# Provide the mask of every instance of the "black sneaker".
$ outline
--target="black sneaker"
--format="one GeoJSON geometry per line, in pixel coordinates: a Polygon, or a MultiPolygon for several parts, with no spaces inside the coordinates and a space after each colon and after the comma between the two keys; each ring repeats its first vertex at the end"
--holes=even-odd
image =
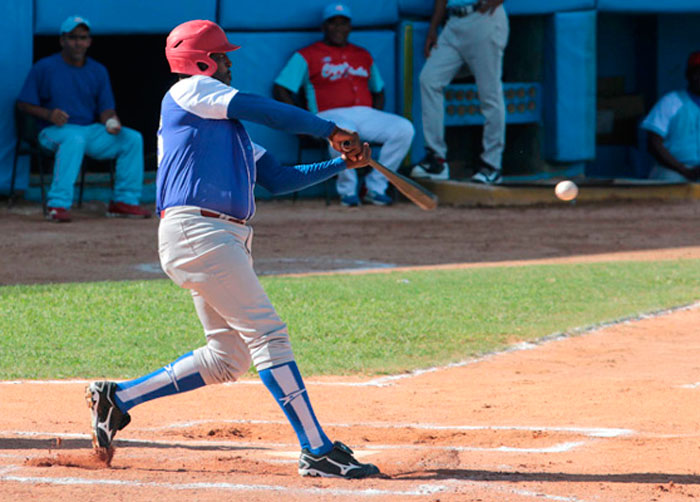
{"type": "Polygon", "coordinates": [[[492,185],[495,184],[500,184],[502,180],[501,171],[500,169],[497,169],[489,165],[484,162],[480,162],[478,171],[470,178],[472,182],[492,185]]]}
{"type": "Polygon", "coordinates": [[[379,206],[390,206],[393,202],[392,198],[385,194],[371,191],[368,191],[364,197],[362,202],[369,203],[379,206]]]}
{"type": "Polygon", "coordinates": [[[359,197],[356,195],[348,195],[346,196],[342,196],[340,202],[342,206],[347,207],[358,207],[361,203],[359,197]]]}
{"type": "Polygon", "coordinates": [[[107,381],[92,382],[86,387],[85,396],[88,406],[91,410],[92,414],[92,425],[93,447],[97,447],[108,448],[111,444],[114,437],[117,431],[121,430],[128,425],[131,419],[130,415],[119,410],[115,402],[116,383],[107,381]]]}
{"type": "Polygon", "coordinates": [[[449,166],[445,159],[436,156],[432,150],[427,150],[425,157],[417,164],[413,167],[410,174],[412,178],[421,179],[444,180],[449,180],[449,166]]]}
{"type": "Polygon", "coordinates": [[[380,472],[376,465],[359,463],[353,456],[353,451],[341,442],[337,441],[333,445],[333,449],[329,452],[323,455],[314,455],[307,449],[303,449],[300,457],[298,471],[301,476],[331,477],[349,479],[358,479],[378,475],[380,472]]]}

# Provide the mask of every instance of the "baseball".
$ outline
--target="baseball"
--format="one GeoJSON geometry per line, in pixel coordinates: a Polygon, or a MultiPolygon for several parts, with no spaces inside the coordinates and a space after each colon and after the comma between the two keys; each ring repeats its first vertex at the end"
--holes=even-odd
{"type": "Polygon", "coordinates": [[[565,180],[558,183],[555,187],[555,195],[561,200],[565,201],[569,201],[573,200],[577,197],[578,193],[578,187],[574,182],[569,180],[565,180]]]}
{"type": "Polygon", "coordinates": [[[105,126],[107,130],[111,132],[118,129],[121,126],[117,118],[111,117],[105,122],[105,126]]]}

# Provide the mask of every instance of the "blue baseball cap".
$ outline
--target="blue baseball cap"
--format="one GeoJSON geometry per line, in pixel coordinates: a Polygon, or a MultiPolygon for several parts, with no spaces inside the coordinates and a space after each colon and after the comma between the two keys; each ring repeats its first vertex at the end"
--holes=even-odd
{"type": "Polygon", "coordinates": [[[80,25],[85,25],[90,30],[90,25],[89,21],[85,18],[77,15],[74,15],[67,18],[61,25],[60,30],[60,34],[68,33],[80,25]]]}
{"type": "Polygon", "coordinates": [[[324,22],[332,17],[341,16],[345,17],[351,20],[352,16],[351,11],[349,7],[341,3],[334,3],[325,7],[323,14],[323,20],[324,22]]]}

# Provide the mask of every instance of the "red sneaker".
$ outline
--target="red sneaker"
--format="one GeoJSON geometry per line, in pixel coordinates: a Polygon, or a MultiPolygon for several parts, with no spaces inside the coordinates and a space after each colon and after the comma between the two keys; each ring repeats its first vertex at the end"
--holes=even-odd
{"type": "Polygon", "coordinates": [[[110,201],[106,215],[108,217],[137,218],[151,218],[151,212],[137,205],[128,204],[121,202],[110,201]]]}
{"type": "Polygon", "coordinates": [[[71,222],[71,217],[70,212],[66,208],[54,207],[48,207],[47,210],[46,219],[53,222],[60,223],[71,222]]]}

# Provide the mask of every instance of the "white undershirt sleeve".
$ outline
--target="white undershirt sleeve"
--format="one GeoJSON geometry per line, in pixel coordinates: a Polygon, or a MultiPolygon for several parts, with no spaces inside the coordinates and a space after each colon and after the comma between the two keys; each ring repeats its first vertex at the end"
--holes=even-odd
{"type": "Polygon", "coordinates": [[[211,77],[197,75],[179,81],[171,88],[170,93],[172,97],[179,106],[191,113],[205,119],[228,119],[227,114],[229,103],[239,91],[211,77]]]}

